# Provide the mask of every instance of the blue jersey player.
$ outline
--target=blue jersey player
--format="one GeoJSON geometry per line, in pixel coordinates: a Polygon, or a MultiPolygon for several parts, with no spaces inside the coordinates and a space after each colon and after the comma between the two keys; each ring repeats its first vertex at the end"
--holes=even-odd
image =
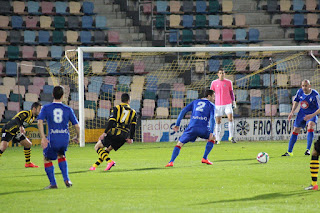
{"type": "Polygon", "coordinates": [[[310,155],[310,150],[314,136],[314,128],[317,122],[318,117],[315,113],[320,107],[320,102],[319,93],[315,90],[311,88],[310,81],[305,79],[302,82],[301,86],[302,88],[298,90],[296,95],[292,109],[288,117],[289,122],[300,102],[300,109],[298,113],[294,123],[294,128],[290,140],[289,139],[288,151],[281,156],[291,156],[293,155],[292,151],[295,143],[296,143],[298,135],[302,127],[303,129],[307,124],[307,148],[304,155],[310,155]]]}
{"type": "Polygon", "coordinates": [[[195,100],[186,106],[180,113],[175,126],[174,129],[177,132],[179,128],[181,120],[188,111],[193,111],[191,116],[189,125],[183,133],[173,151],[171,159],[165,167],[172,167],[175,159],[178,156],[183,145],[189,142],[193,142],[199,137],[204,139],[208,139],[204,155],[202,159],[202,163],[205,163],[209,165],[213,164],[207,159],[208,155],[212,149],[214,144],[215,137],[213,133],[214,131],[215,120],[214,116],[215,112],[215,107],[213,103],[214,99],[214,94],[213,90],[206,90],[204,96],[206,98],[195,100]]]}
{"type": "Polygon", "coordinates": [[[53,90],[53,95],[54,99],[53,103],[43,106],[40,112],[38,119],[38,126],[41,137],[41,145],[43,149],[44,161],[45,170],[47,175],[50,182],[49,186],[45,187],[45,189],[52,189],[57,188],[57,186],[54,174],[54,167],[52,161],[58,159],[58,163],[66,186],[71,188],[72,184],[68,176],[68,168],[65,153],[67,149],[69,142],[69,121],[74,125],[78,136],[74,139],[78,140],[79,135],[80,131],[79,125],[76,117],[72,109],[62,103],[64,92],[64,88],[61,86],[56,86],[53,90]],[[48,137],[45,136],[43,122],[45,120],[47,121],[48,129],[48,137]]]}

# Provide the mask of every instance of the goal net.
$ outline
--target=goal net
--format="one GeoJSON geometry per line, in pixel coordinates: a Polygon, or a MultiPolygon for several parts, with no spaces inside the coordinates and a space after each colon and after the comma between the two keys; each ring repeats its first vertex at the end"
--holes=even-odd
{"type": "MultiPolygon", "coordinates": [[[[274,135],[280,134],[276,128],[277,123],[273,124],[273,120],[277,119],[281,122],[287,118],[292,106],[292,98],[300,87],[302,79],[309,79],[314,89],[320,91],[319,68],[316,59],[317,54],[316,50],[320,48],[316,46],[303,46],[299,47],[221,47],[143,48],[118,47],[114,48],[88,47],[66,52],[66,56],[59,62],[51,65],[48,69],[54,83],[62,85],[66,88],[65,103],[74,109],[82,124],[82,147],[87,142],[96,142],[99,136],[104,130],[112,107],[120,103],[121,94],[125,92],[130,94],[131,98],[130,106],[138,112],[138,125],[136,129],[135,141],[149,142],[176,141],[188,123],[189,114],[182,122],[179,133],[175,133],[172,128],[182,108],[195,99],[201,98],[204,90],[210,87],[211,81],[217,79],[217,73],[219,69],[225,70],[227,79],[232,80],[238,108],[234,110],[234,116],[238,122],[236,122],[236,137],[246,136],[251,131],[267,131],[265,139],[270,139],[274,135]],[[256,127],[248,122],[252,118],[259,122],[256,127]],[[310,50],[314,50],[311,56],[310,50]]],[[[286,123],[286,134],[290,133],[292,124],[286,123]]],[[[243,137],[244,140],[260,140],[256,137],[243,137]]]]}

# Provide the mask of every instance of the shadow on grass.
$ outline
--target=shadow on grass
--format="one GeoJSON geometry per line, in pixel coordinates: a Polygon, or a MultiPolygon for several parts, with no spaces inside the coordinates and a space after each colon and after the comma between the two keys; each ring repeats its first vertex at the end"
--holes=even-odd
{"type": "MultiPolygon", "coordinates": [[[[160,170],[165,169],[167,168],[153,167],[147,167],[149,168],[144,168],[128,169],[123,170],[119,169],[121,170],[114,169],[111,171],[110,172],[114,173],[121,172],[128,172],[137,171],[141,171],[156,170],[160,170]]],[[[104,172],[104,173],[109,171],[102,171],[104,172]]]]}
{"type": "MultiPolygon", "coordinates": [[[[14,176],[17,177],[33,177],[42,176],[46,176],[45,172],[44,172],[40,174],[32,174],[28,175],[30,174],[26,174],[19,176],[14,176]]],[[[68,173],[70,174],[77,174],[89,172],[91,170],[80,170],[78,171],[72,171],[68,173]]],[[[60,172],[55,172],[55,175],[59,175],[62,173],[60,172]]],[[[7,177],[8,178],[12,178],[11,176],[9,177],[7,177]]],[[[1,177],[4,178],[7,178],[6,177],[1,177]]]]}
{"type": "Polygon", "coordinates": [[[36,189],[32,190],[24,190],[26,191],[21,190],[17,191],[3,192],[0,193],[0,196],[4,195],[17,194],[22,193],[37,192],[43,191],[46,189],[36,189]]]}
{"type": "Polygon", "coordinates": [[[251,197],[236,199],[226,199],[214,201],[211,201],[203,203],[193,204],[194,205],[206,205],[219,203],[223,203],[240,202],[254,201],[263,200],[273,199],[277,198],[294,196],[306,194],[310,193],[310,191],[306,191],[298,190],[300,191],[296,191],[281,193],[283,192],[277,193],[271,193],[258,195],[251,197]]]}

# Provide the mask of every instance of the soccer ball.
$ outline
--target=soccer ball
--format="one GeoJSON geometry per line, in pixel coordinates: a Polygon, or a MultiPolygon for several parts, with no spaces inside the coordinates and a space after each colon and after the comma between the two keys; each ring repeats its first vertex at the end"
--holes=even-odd
{"type": "Polygon", "coordinates": [[[269,160],[269,155],[268,154],[264,152],[260,152],[257,156],[257,158],[256,158],[259,163],[267,163],[269,160]]]}

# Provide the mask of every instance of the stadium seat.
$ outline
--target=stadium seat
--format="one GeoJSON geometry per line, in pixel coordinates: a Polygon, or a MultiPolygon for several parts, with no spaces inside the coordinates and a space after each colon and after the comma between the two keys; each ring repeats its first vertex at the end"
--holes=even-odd
{"type": "Polygon", "coordinates": [[[52,94],[54,86],[52,85],[43,85],[43,93],[48,94],[52,94]]]}
{"type": "Polygon", "coordinates": [[[51,27],[52,21],[52,20],[50,16],[40,16],[40,28],[45,29],[54,29],[51,27]]]}
{"type": "Polygon", "coordinates": [[[196,29],[196,34],[195,39],[196,43],[207,43],[208,41],[206,29],[196,29]]]}
{"type": "Polygon", "coordinates": [[[37,46],[36,48],[37,58],[40,59],[49,59],[48,55],[49,51],[48,47],[46,46],[37,46]]]}
{"type": "Polygon", "coordinates": [[[207,23],[206,16],[204,15],[196,15],[195,23],[195,27],[198,28],[203,28],[207,27],[207,23]]]}
{"type": "Polygon", "coordinates": [[[93,120],[95,116],[95,112],[94,109],[90,109],[86,108],[84,109],[85,119],[86,120],[93,120]]]}
{"type": "Polygon", "coordinates": [[[291,105],[289,104],[279,104],[279,112],[280,116],[288,116],[291,110],[291,105]]]}
{"type": "Polygon", "coordinates": [[[304,14],[300,14],[296,13],[295,15],[294,13],[293,22],[295,26],[301,26],[305,25],[305,23],[304,14]]]}
{"type": "Polygon", "coordinates": [[[163,15],[156,15],[156,24],[155,24],[157,29],[163,29],[164,28],[166,23],[165,22],[165,16],[163,15]]]}
{"type": "Polygon", "coordinates": [[[206,1],[202,0],[198,1],[196,1],[196,13],[199,14],[206,14],[207,12],[207,5],[206,1]]]}
{"type": "Polygon", "coordinates": [[[280,24],[283,28],[284,27],[292,26],[292,16],[291,14],[287,14],[283,13],[282,15],[281,13],[281,20],[280,24]]]}
{"type": "Polygon", "coordinates": [[[68,14],[67,9],[68,5],[67,7],[67,2],[60,1],[56,1],[58,2],[55,2],[56,13],[59,14],[64,14],[62,15],[68,14]]]}
{"type": "Polygon", "coordinates": [[[226,28],[228,28],[232,27],[233,23],[233,16],[231,15],[222,15],[222,26],[226,28]]]}
{"type": "Polygon", "coordinates": [[[234,20],[235,18],[235,26],[240,27],[246,27],[246,16],[243,14],[236,14],[234,20]]]}
{"type": "Polygon", "coordinates": [[[307,31],[308,36],[308,40],[313,41],[319,41],[319,29],[317,28],[308,28],[307,31]]]}
{"type": "Polygon", "coordinates": [[[51,57],[54,59],[60,59],[62,56],[63,51],[63,47],[61,46],[51,46],[51,52],[50,50],[51,54],[51,57]]]}
{"type": "Polygon", "coordinates": [[[183,15],[182,18],[183,22],[181,23],[183,23],[183,27],[186,28],[192,28],[193,26],[193,16],[191,15],[183,15]]]}
{"type": "Polygon", "coordinates": [[[223,29],[222,32],[222,41],[227,42],[231,42],[235,40],[233,40],[233,36],[234,34],[233,29],[223,29]]]}
{"type": "Polygon", "coordinates": [[[184,0],[183,3],[182,12],[185,13],[193,13],[194,9],[193,1],[188,1],[184,0]]]}
{"type": "Polygon", "coordinates": [[[25,100],[29,102],[37,102],[38,100],[38,99],[40,92],[39,94],[29,93],[29,92],[25,94],[25,100]]]}
{"type": "Polygon", "coordinates": [[[17,114],[20,110],[20,103],[18,102],[10,102],[12,101],[8,102],[7,109],[10,111],[15,111],[17,114]]]}
{"type": "Polygon", "coordinates": [[[318,14],[312,13],[308,13],[307,16],[307,25],[310,26],[316,26],[318,21],[318,14]]]}
{"type": "Polygon", "coordinates": [[[108,43],[111,44],[120,44],[121,42],[119,40],[120,36],[118,31],[108,31],[108,43]]]}
{"type": "Polygon", "coordinates": [[[17,63],[15,62],[6,62],[6,75],[9,76],[17,76],[17,63]]]}
{"type": "Polygon", "coordinates": [[[25,11],[25,2],[19,1],[13,1],[12,3],[13,9],[13,13],[20,14],[26,14],[25,11]]]}
{"type": "Polygon", "coordinates": [[[8,36],[7,31],[0,31],[0,44],[8,44],[7,40],[8,36]]]}
{"type": "Polygon", "coordinates": [[[306,11],[313,12],[315,12],[317,9],[317,1],[315,0],[306,0],[306,4],[305,2],[306,7],[306,11]]]}
{"type": "Polygon", "coordinates": [[[260,68],[260,66],[261,64],[259,59],[250,59],[249,62],[249,71],[253,72],[259,70],[260,68]]]}
{"type": "Polygon", "coordinates": [[[277,115],[277,105],[266,104],[265,107],[265,116],[273,116],[273,117],[277,115]]]}
{"type": "Polygon", "coordinates": [[[193,30],[183,29],[182,32],[182,37],[181,39],[182,43],[192,43],[194,42],[193,35],[193,30]]]}
{"type": "Polygon", "coordinates": [[[39,16],[27,16],[25,19],[26,28],[31,29],[38,29],[39,16]]]}
{"type": "Polygon", "coordinates": [[[168,13],[167,8],[168,8],[168,4],[167,1],[156,1],[156,9],[157,7],[156,12],[159,14],[166,14],[168,13]]]}
{"type": "Polygon", "coordinates": [[[249,29],[249,33],[248,33],[249,35],[248,40],[249,38],[249,42],[257,42],[261,41],[259,39],[260,33],[258,29],[249,29]]]}
{"type": "Polygon", "coordinates": [[[250,97],[251,109],[252,110],[261,110],[262,108],[262,98],[260,97],[250,97]]]}
{"type": "Polygon", "coordinates": [[[222,12],[227,13],[232,13],[233,9],[233,4],[232,0],[224,0],[224,2],[223,0],[221,4],[222,10],[222,12]]]}
{"type": "Polygon", "coordinates": [[[8,46],[8,48],[7,52],[9,60],[12,59],[10,60],[18,59],[19,57],[19,47],[17,46],[10,46],[12,45],[8,46]]]}
{"type": "Polygon", "coordinates": [[[237,59],[234,61],[235,67],[237,72],[242,72],[247,70],[247,64],[248,66],[247,60],[241,59],[237,59]]]}
{"type": "Polygon", "coordinates": [[[62,16],[54,16],[54,28],[57,29],[64,29],[65,27],[65,18],[62,16]]]}
{"type": "Polygon", "coordinates": [[[172,43],[177,43],[179,39],[178,40],[179,36],[179,30],[170,30],[169,33],[169,42],[172,43]]]}
{"type": "MultiPolygon", "coordinates": [[[[21,73],[23,75],[32,75],[33,73],[33,62],[29,61],[23,61],[20,63],[24,65],[20,65],[21,73]]],[[[22,77],[19,78],[22,79],[22,77]]],[[[26,84],[25,86],[27,86],[26,84]]]]}
{"type": "Polygon", "coordinates": [[[23,103],[23,110],[30,110],[33,103],[34,102],[30,102],[26,101],[24,102],[23,103]]]}
{"type": "Polygon", "coordinates": [[[244,29],[236,29],[235,31],[236,37],[236,41],[241,42],[247,42],[246,36],[247,36],[246,30],[244,29]]]}
{"type": "Polygon", "coordinates": [[[80,42],[83,44],[90,44],[94,43],[92,41],[92,36],[91,31],[81,31],[80,34],[80,42]]]}
{"type": "Polygon", "coordinates": [[[29,60],[34,59],[35,59],[35,54],[34,56],[35,50],[36,49],[32,46],[22,46],[22,58],[25,59],[29,60]]]}
{"type": "Polygon", "coordinates": [[[4,114],[4,117],[6,121],[8,121],[14,117],[17,113],[16,111],[6,110],[4,114]]]}
{"type": "Polygon", "coordinates": [[[36,61],[35,64],[34,72],[39,75],[44,75],[48,74],[47,70],[46,69],[47,65],[45,61],[36,61]]]}
{"type": "Polygon", "coordinates": [[[304,9],[304,2],[306,1],[302,0],[294,0],[292,1],[293,11],[300,12],[306,11],[304,9]]]}
{"type": "Polygon", "coordinates": [[[156,118],[160,118],[164,119],[168,118],[169,114],[169,112],[168,108],[162,107],[157,107],[156,110],[156,118]]]}
{"type": "Polygon", "coordinates": [[[39,44],[49,44],[51,43],[50,39],[50,35],[49,31],[45,31],[41,30],[38,35],[39,35],[39,44]]]}
{"type": "Polygon", "coordinates": [[[209,32],[209,42],[219,42],[220,40],[220,30],[212,29],[210,29],[209,32]]]}
{"type": "Polygon", "coordinates": [[[27,3],[28,13],[33,14],[40,14],[39,11],[39,6],[40,8],[39,2],[33,1],[28,1],[27,3]]]}
{"type": "Polygon", "coordinates": [[[280,0],[280,4],[279,2],[280,6],[280,11],[283,12],[290,12],[292,5],[291,6],[291,1],[284,0],[280,0]]]}
{"type": "Polygon", "coordinates": [[[36,36],[35,31],[31,31],[28,30],[24,31],[24,43],[29,44],[36,44],[36,36]]]}
{"type": "Polygon", "coordinates": [[[215,13],[221,12],[220,11],[220,5],[218,0],[210,0],[209,2],[208,11],[210,14],[215,13]]]}
{"type": "Polygon", "coordinates": [[[93,20],[92,16],[82,16],[82,28],[85,29],[93,29],[93,20]]]}
{"type": "Polygon", "coordinates": [[[99,108],[107,109],[111,109],[111,101],[109,100],[100,100],[99,103],[99,108]]]}
{"type": "Polygon", "coordinates": [[[220,16],[218,15],[209,15],[208,18],[208,26],[211,27],[217,28],[221,27],[220,22],[220,16]]]}
{"type": "Polygon", "coordinates": [[[133,108],[138,114],[140,112],[141,104],[140,105],[140,100],[138,100],[132,99],[130,103],[130,107],[133,108]]]}
{"type": "MultiPolygon", "coordinates": [[[[153,8],[152,2],[145,2],[143,5],[142,11],[144,13],[142,14],[149,15],[152,13],[152,6],[153,8]]],[[[170,1],[170,6],[171,4],[171,3],[174,1],[170,1]]],[[[170,11],[172,14],[171,10],[171,6],[170,7],[170,11]]]]}
{"type": "Polygon", "coordinates": [[[157,106],[160,107],[164,107],[168,108],[169,106],[169,100],[167,99],[158,99],[157,102],[157,106]]]}
{"type": "Polygon", "coordinates": [[[81,10],[81,6],[80,2],[71,1],[70,3],[69,1],[69,6],[70,14],[79,15],[81,15],[80,8],[81,10]]]}
{"type": "Polygon", "coordinates": [[[53,2],[49,2],[43,1],[44,2],[40,2],[41,6],[41,10],[43,14],[50,15],[56,14],[53,12],[54,4],[53,2]]]}
{"type": "Polygon", "coordinates": [[[52,32],[52,40],[53,44],[61,44],[59,45],[66,43],[64,42],[65,40],[64,36],[63,31],[58,31],[56,30],[52,32]]]}
{"type": "Polygon", "coordinates": [[[22,16],[12,16],[11,18],[11,22],[12,28],[17,29],[21,29],[23,28],[22,24],[23,26],[23,21],[22,16]]]}
{"type": "Polygon", "coordinates": [[[99,108],[98,107],[97,115],[99,118],[103,118],[108,119],[110,115],[110,110],[109,109],[99,108]]]}
{"type": "MultiPolygon", "coordinates": [[[[181,13],[180,8],[181,10],[181,2],[179,1],[171,1],[169,2],[170,12],[172,14],[177,14],[181,13]]],[[[151,4],[143,4],[145,5],[149,5],[151,6],[151,4]]],[[[151,10],[150,11],[149,13],[151,13],[151,10]]],[[[151,7],[149,8],[151,9],[151,7]]],[[[145,11],[144,12],[145,14],[145,11]]]]}
{"type": "Polygon", "coordinates": [[[181,20],[180,15],[173,15],[175,14],[169,16],[169,24],[170,22],[169,27],[172,28],[181,28],[181,20]]]}
{"type": "Polygon", "coordinates": [[[94,4],[95,3],[91,2],[84,1],[82,7],[83,13],[88,15],[92,15],[94,14],[93,10],[94,12],[94,4]]]}
{"type": "Polygon", "coordinates": [[[107,21],[106,16],[98,15],[95,17],[95,24],[96,28],[101,29],[107,29],[107,21]]]}
{"type": "Polygon", "coordinates": [[[9,27],[9,16],[0,16],[0,27],[3,29],[11,29],[11,27],[9,27]]]}

